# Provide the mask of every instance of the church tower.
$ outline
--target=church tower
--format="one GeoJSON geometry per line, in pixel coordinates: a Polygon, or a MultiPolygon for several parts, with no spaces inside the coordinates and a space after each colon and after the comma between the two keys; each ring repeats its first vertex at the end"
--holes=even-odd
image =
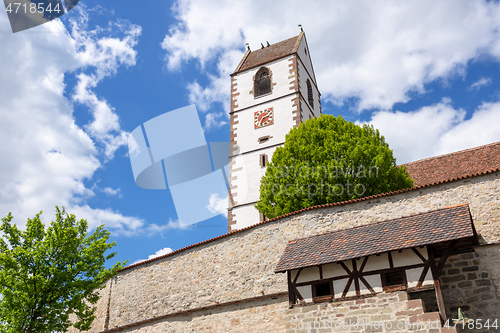
{"type": "Polygon", "coordinates": [[[286,134],[305,120],[321,115],[320,96],[304,32],[301,32],[298,36],[270,45],[265,46],[255,51],[248,49],[231,77],[230,135],[228,231],[238,230],[257,223],[266,219],[254,206],[259,199],[260,181],[265,172],[265,168],[275,149],[284,144],[286,134]]]}

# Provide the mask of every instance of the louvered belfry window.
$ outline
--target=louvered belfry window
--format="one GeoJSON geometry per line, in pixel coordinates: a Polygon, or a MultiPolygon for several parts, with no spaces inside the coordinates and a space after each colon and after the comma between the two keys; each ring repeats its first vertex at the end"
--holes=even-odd
{"type": "Polygon", "coordinates": [[[312,87],[310,82],[309,79],[307,79],[306,84],[307,84],[308,102],[311,107],[314,108],[314,103],[312,87]]]}
{"type": "Polygon", "coordinates": [[[262,67],[257,73],[255,78],[254,87],[254,95],[255,97],[270,93],[271,93],[271,80],[270,73],[268,69],[264,67],[262,67]]]}

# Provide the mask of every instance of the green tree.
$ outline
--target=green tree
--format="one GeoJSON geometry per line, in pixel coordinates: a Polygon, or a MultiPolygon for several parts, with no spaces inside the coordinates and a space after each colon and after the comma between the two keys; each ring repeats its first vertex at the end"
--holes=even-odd
{"type": "Polygon", "coordinates": [[[11,224],[12,217],[10,213],[2,219],[0,245],[0,332],[21,333],[65,332],[70,326],[87,331],[94,319],[95,305],[99,298],[99,291],[107,280],[115,275],[117,270],[123,267],[125,263],[118,262],[110,269],[104,268],[105,261],[114,257],[116,253],[105,255],[106,251],[115,246],[115,242],[107,243],[109,232],[101,225],[91,234],[87,233],[88,223],[83,219],[77,221],[73,214],[67,214],[63,208],[56,207],[56,218],[47,229],[40,219],[41,212],[32,219],[28,219],[25,231],[19,230],[15,224],[11,224]],[[71,323],[70,316],[74,317],[71,323]]]}
{"type": "Polygon", "coordinates": [[[263,177],[260,188],[260,200],[255,207],[270,218],[296,211],[311,206],[348,200],[413,187],[413,181],[403,166],[398,167],[392,151],[379,131],[368,125],[359,126],[345,120],[340,116],[324,115],[320,117],[308,120],[290,131],[286,138],[284,146],[276,149],[263,177]]]}

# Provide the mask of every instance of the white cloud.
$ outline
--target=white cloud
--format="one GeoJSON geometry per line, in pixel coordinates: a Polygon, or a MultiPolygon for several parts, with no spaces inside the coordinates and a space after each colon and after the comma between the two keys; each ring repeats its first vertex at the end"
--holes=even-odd
{"type": "Polygon", "coordinates": [[[469,88],[471,90],[478,90],[482,87],[490,84],[492,79],[483,77],[483,78],[480,79],[472,84],[469,88]]]}
{"type": "Polygon", "coordinates": [[[223,113],[221,112],[219,113],[207,113],[205,117],[205,125],[204,127],[206,130],[217,129],[228,123],[224,120],[219,120],[217,119],[223,117],[223,113]]]}
{"type": "Polygon", "coordinates": [[[167,224],[162,225],[158,225],[154,223],[147,226],[146,231],[147,232],[149,236],[156,235],[160,234],[163,237],[164,232],[171,229],[184,229],[182,230],[188,229],[192,227],[191,225],[182,225],[179,220],[172,220],[170,219],[167,224]]]}
{"type": "Polygon", "coordinates": [[[74,214],[78,219],[83,218],[87,220],[89,224],[89,228],[94,228],[102,224],[105,224],[106,228],[117,234],[131,237],[132,236],[136,236],[142,232],[142,227],[144,226],[144,222],[141,218],[128,216],[124,216],[120,213],[111,209],[100,209],[92,208],[84,203],[79,205],[73,205],[66,209],[70,213],[74,214]]]}
{"type": "Polygon", "coordinates": [[[135,66],[137,53],[134,49],[141,33],[141,27],[136,25],[114,22],[110,22],[108,27],[104,29],[100,27],[93,30],[88,30],[88,17],[80,8],[85,8],[79,6],[80,18],[71,22],[72,29],[71,33],[75,43],[75,47],[78,51],[77,55],[83,66],[90,66],[93,70],[78,75],[78,81],[72,98],[76,101],[85,105],[91,110],[94,120],[85,127],[92,137],[104,144],[104,152],[107,158],[112,158],[114,153],[119,147],[127,144],[128,134],[120,130],[119,119],[113,107],[109,105],[105,99],[99,97],[92,91],[105,77],[115,74],[120,66],[135,66]],[[124,36],[108,37],[108,35],[120,32],[124,36]],[[98,37],[104,35],[106,37],[98,37]]]}
{"type": "Polygon", "coordinates": [[[323,99],[341,104],[346,98],[354,97],[359,98],[359,109],[373,108],[390,109],[394,103],[408,101],[410,92],[424,93],[426,83],[436,80],[446,81],[451,77],[465,74],[468,62],[482,55],[491,55],[500,59],[500,38],[497,32],[500,27],[500,4],[496,2],[468,1],[408,1],[396,3],[392,1],[320,2],[309,2],[305,7],[301,1],[276,1],[252,0],[220,3],[214,0],[178,0],[175,7],[175,13],[179,23],[167,33],[162,45],[166,52],[166,64],[171,71],[180,69],[183,63],[193,59],[198,61],[203,69],[209,61],[218,61],[219,67],[215,73],[206,73],[210,83],[203,87],[193,83],[188,88],[193,98],[206,108],[212,103],[228,101],[228,89],[228,76],[242,56],[245,42],[249,42],[254,50],[267,40],[274,43],[298,33],[297,23],[301,23],[305,28],[323,99]]]}
{"type": "Polygon", "coordinates": [[[442,154],[463,149],[470,148],[493,142],[500,141],[500,103],[483,103],[474,113],[471,118],[458,124],[442,136],[436,148],[436,154],[442,154]]]}
{"type": "Polygon", "coordinates": [[[159,250],[153,254],[148,256],[148,259],[140,259],[132,263],[132,264],[136,264],[143,261],[148,260],[165,255],[166,254],[173,252],[172,248],[166,247],[159,250]]]}
{"type": "Polygon", "coordinates": [[[398,163],[405,163],[429,157],[469,148],[493,142],[500,141],[500,107],[500,103],[485,103],[478,108],[470,119],[465,119],[466,114],[464,110],[454,108],[449,99],[444,99],[442,102],[410,112],[399,112],[383,111],[374,113],[370,123],[382,133],[393,150],[398,163]]]}
{"type": "Polygon", "coordinates": [[[109,187],[105,187],[103,190],[103,192],[110,196],[121,196],[121,192],[119,188],[118,189],[114,189],[109,187]]]}
{"type": "Polygon", "coordinates": [[[228,201],[228,197],[221,198],[218,193],[215,193],[211,195],[209,199],[209,203],[206,207],[211,213],[224,215],[226,218],[228,215],[227,211],[228,201]]]}
{"type": "Polygon", "coordinates": [[[171,248],[167,247],[164,248],[159,250],[158,251],[154,253],[156,254],[150,255],[149,254],[148,259],[152,259],[172,252],[174,251],[171,248]]]}
{"type": "MultiPolygon", "coordinates": [[[[87,31],[83,22],[73,22],[73,30],[68,32],[58,19],[25,32],[0,34],[2,49],[0,53],[0,120],[0,217],[12,212],[16,223],[22,227],[28,218],[43,210],[42,218],[46,221],[53,220],[54,205],[64,206],[68,212],[73,213],[79,218],[87,218],[91,228],[104,223],[113,231],[130,234],[144,223],[140,218],[124,216],[118,212],[107,209],[95,209],[86,205],[86,199],[94,195],[93,189],[86,184],[93,176],[97,169],[103,166],[103,152],[108,158],[127,136],[120,130],[116,114],[105,111],[102,118],[99,111],[92,110],[93,123],[109,124],[101,127],[91,125],[87,128],[81,128],[75,122],[72,104],[66,98],[65,75],[84,70],[91,75],[85,91],[87,98],[97,98],[95,105],[105,108],[108,103],[91,91],[100,79],[115,72],[120,65],[133,65],[133,43],[130,39],[137,38],[137,27],[123,24],[124,30],[114,29],[117,35],[116,42],[100,36],[98,31],[87,31]],[[103,151],[95,133],[99,133],[106,141],[103,151]]],[[[10,31],[7,15],[0,15],[0,31],[10,31]]]]}

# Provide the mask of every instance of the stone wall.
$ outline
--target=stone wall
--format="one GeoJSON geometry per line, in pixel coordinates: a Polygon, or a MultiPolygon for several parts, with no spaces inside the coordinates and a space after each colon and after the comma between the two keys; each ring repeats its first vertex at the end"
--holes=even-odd
{"type": "MultiPolygon", "coordinates": [[[[464,203],[469,203],[475,226],[483,243],[495,243],[500,241],[500,177],[496,173],[348,204],[311,210],[260,225],[175,253],[166,257],[121,271],[115,279],[110,290],[108,285],[103,295],[110,294],[109,312],[102,310],[103,301],[97,313],[106,313],[107,318],[96,321],[92,331],[97,332],[180,311],[191,311],[216,304],[277,293],[287,292],[286,274],[274,274],[274,269],[289,240],[349,227],[382,221],[464,203]]],[[[493,247],[479,253],[486,258],[480,261],[481,270],[486,270],[489,276],[472,281],[479,288],[477,281],[490,279],[493,287],[498,288],[499,251],[493,247]],[[490,254],[496,258],[490,259],[490,254]]],[[[452,266],[445,269],[450,276],[454,274],[452,266]]],[[[210,316],[215,322],[219,317],[210,316]]]]}
{"type": "MultiPolygon", "coordinates": [[[[500,282],[499,278],[500,268],[500,245],[491,245],[476,248],[474,253],[466,253],[450,257],[443,270],[440,280],[442,284],[442,292],[448,318],[457,318],[459,307],[463,310],[467,318],[476,320],[481,319],[484,323],[488,318],[491,322],[496,319],[500,327],[500,282]]],[[[473,329],[475,333],[500,331],[491,329],[473,329]]]]}
{"type": "Polygon", "coordinates": [[[267,332],[285,332],[285,312],[288,306],[288,296],[282,296],[282,297],[259,300],[252,302],[244,302],[227,306],[222,306],[217,308],[172,316],[153,322],[149,325],[140,325],[119,331],[125,333],[167,333],[190,332],[202,333],[245,332],[254,332],[258,333],[267,332]]]}
{"type": "Polygon", "coordinates": [[[455,330],[441,328],[439,312],[425,313],[421,299],[409,300],[407,292],[402,292],[381,293],[374,296],[352,300],[318,304],[306,306],[300,306],[286,310],[286,333],[356,332],[455,332],[455,330]]]}

